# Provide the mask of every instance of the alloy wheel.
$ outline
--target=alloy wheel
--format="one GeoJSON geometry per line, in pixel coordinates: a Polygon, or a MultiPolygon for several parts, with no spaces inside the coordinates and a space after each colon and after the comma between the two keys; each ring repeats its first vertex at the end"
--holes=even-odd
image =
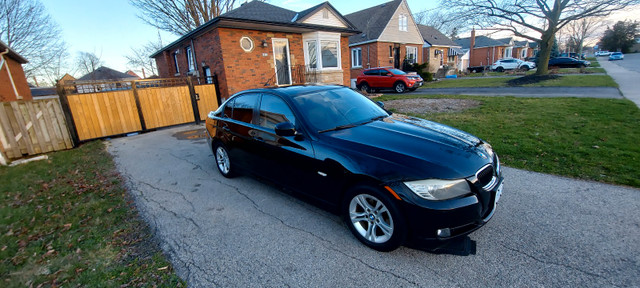
{"type": "Polygon", "coordinates": [[[394,222],[390,212],[381,200],[373,196],[366,194],[359,194],[351,199],[349,206],[349,217],[354,228],[360,235],[370,242],[379,244],[387,242],[393,235],[394,229],[394,222]]]}
{"type": "Polygon", "coordinates": [[[221,146],[218,146],[216,150],[216,161],[218,168],[223,175],[228,175],[230,171],[231,166],[230,164],[230,160],[227,152],[225,148],[221,146]]]}

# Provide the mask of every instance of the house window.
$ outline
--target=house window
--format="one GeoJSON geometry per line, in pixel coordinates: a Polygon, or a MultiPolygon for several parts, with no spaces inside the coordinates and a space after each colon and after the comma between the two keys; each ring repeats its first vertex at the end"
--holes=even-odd
{"type": "Polygon", "coordinates": [[[417,47],[406,46],[406,57],[409,63],[413,64],[417,63],[417,47]]]}
{"type": "Polygon", "coordinates": [[[316,32],[314,33],[310,33],[303,35],[303,40],[305,44],[305,61],[310,69],[340,69],[341,58],[340,51],[340,34],[336,33],[330,33],[316,32]]]}
{"type": "Polygon", "coordinates": [[[389,45],[389,58],[392,58],[393,56],[393,46],[391,45],[389,45]]]}
{"type": "Polygon", "coordinates": [[[351,50],[352,62],[352,67],[362,67],[362,49],[360,48],[355,48],[351,50]]]}
{"type": "Polygon", "coordinates": [[[246,52],[249,52],[253,50],[254,48],[254,43],[252,39],[249,37],[245,36],[240,38],[240,45],[242,49],[246,52]]]}
{"type": "Polygon", "coordinates": [[[399,17],[399,31],[408,31],[408,16],[403,14],[400,14],[399,17]]]}
{"type": "Polygon", "coordinates": [[[504,52],[504,57],[508,58],[511,57],[512,57],[512,47],[509,47],[505,49],[504,52]]]}
{"type": "Polygon", "coordinates": [[[179,51],[175,51],[173,54],[173,58],[176,74],[179,74],[180,72],[178,61],[178,55],[179,51]]]}
{"type": "Polygon", "coordinates": [[[521,55],[520,55],[522,59],[526,58],[527,56],[527,48],[523,48],[521,51],[521,55]]]}
{"type": "Polygon", "coordinates": [[[185,50],[186,50],[186,54],[188,65],[188,71],[190,72],[195,70],[195,64],[194,62],[192,48],[189,46],[187,46],[185,50]]]}

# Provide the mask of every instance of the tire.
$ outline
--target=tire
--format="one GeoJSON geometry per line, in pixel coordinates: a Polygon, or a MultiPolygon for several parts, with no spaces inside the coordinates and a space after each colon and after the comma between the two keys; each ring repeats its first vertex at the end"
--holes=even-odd
{"type": "Polygon", "coordinates": [[[214,157],[217,168],[221,175],[227,178],[231,178],[235,176],[235,170],[233,170],[233,166],[226,147],[220,143],[214,145],[214,157]]]}
{"type": "Polygon", "coordinates": [[[371,89],[369,85],[367,85],[369,84],[365,82],[360,85],[360,91],[366,92],[367,93],[371,93],[371,89]]]}
{"type": "Polygon", "coordinates": [[[397,82],[396,84],[395,82],[393,89],[394,87],[395,92],[400,93],[402,93],[406,91],[406,85],[402,82],[397,82]]]}
{"type": "Polygon", "coordinates": [[[360,185],[352,188],[347,192],[343,206],[342,212],[345,222],[353,234],[360,242],[373,249],[383,252],[388,252],[396,249],[404,243],[407,232],[405,221],[400,213],[398,208],[388,194],[378,188],[366,185],[360,185]]]}
{"type": "Polygon", "coordinates": [[[504,72],[504,68],[502,67],[497,67],[495,70],[498,72],[504,72]]]}
{"type": "Polygon", "coordinates": [[[528,65],[527,65],[525,65],[521,67],[523,69],[521,70],[528,71],[531,69],[528,65]]]}

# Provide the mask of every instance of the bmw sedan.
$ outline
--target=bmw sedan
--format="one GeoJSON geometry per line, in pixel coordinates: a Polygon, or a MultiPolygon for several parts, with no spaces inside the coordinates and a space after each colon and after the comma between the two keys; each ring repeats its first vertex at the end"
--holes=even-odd
{"type": "Polygon", "coordinates": [[[551,58],[548,63],[549,68],[550,67],[569,68],[578,68],[590,66],[591,62],[584,60],[579,60],[574,58],[568,57],[557,57],[555,58],[551,58]]]}
{"type": "Polygon", "coordinates": [[[355,237],[367,246],[380,251],[392,251],[409,240],[441,242],[468,234],[484,225],[492,218],[502,191],[503,181],[498,157],[489,144],[474,136],[451,127],[422,119],[390,114],[381,105],[348,88],[340,86],[292,86],[283,88],[248,90],[233,95],[215,111],[209,113],[206,123],[207,137],[220,173],[227,178],[242,173],[257,176],[301,194],[334,211],[338,211],[355,237]]]}

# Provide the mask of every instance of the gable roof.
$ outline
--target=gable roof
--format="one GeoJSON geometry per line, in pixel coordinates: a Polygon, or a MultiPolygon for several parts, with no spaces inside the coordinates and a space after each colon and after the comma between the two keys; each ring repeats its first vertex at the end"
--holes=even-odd
{"type": "MultiPolygon", "coordinates": [[[[509,46],[509,45],[497,40],[490,38],[486,36],[476,36],[475,39],[475,47],[473,48],[495,47],[500,46],[509,46]]],[[[455,40],[454,42],[458,44],[460,46],[465,49],[469,49],[470,47],[470,37],[466,37],[468,38],[463,38],[455,40]]]]}
{"type": "Polygon", "coordinates": [[[351,44],[375,40],[379,38],[399,6],[402,2],[402,0],[395,0],[390,2],[385,3],[352,13],[344,16],[347,20],[354,24],[362,33],[355,35],[349,37],[349,43],[351,44]]]}
{"type": "Polygon", "coordinates": [[[320,31],[338,32],[344,35],[351,35],[359,33],[355,25],[351,24],[348,20],[327,2],[315,6],[305,10],[300,13],[273,5],[263,2],[256,0],[243,4],[239,7],[217,17],[196,28],[160,50],[151,55],[152,58],[169,49],[175,47],[186,39],[192,39],[208,31],[217,27],[224,27],[254,30],[287,32],[294,33],[302,33],[320,31]],[[347,27],[346,28],[333,26],[302,23],[303,17],[299,17],[302,12],[306,17],[316,10],[326,6],[335,11],[336,16],[342,20],[347,27]]]}
{"type": "Polygon", "coordinates": [[[125,73],[120,72],[107,67],[101,66],[94,71],[87,74],[77,79],[76,81],[93,81],[116,80],[130,80],[128,79],[136,80],[136,77],[134,77],[125,73]]]}
{"type": "Polygon", "coordinates": [[[418,28],[425,42],[426,42],[432,46],[460,46],[436,29],[434,27],[420,24],[417,24],[418,28]]]}
{"type": "Polygon", "coordinates": [[[5,54],[10,57],[16,61],[21,64],[25,64],[28,63],[28,60],[27,60],[20,55],[9,47],[8,45],[1,41],[0,42],[0,53],[7,52],[9,52],[5,54]]]}

